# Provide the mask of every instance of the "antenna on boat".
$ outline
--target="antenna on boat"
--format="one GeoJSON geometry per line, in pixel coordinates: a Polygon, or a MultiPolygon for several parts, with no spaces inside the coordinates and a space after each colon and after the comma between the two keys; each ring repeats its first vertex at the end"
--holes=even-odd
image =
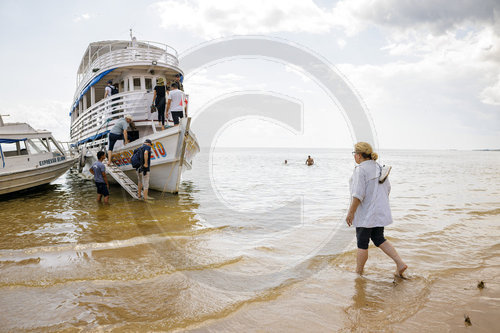
{"type": "Polygon", "coordinates": [[[132,47],[137,47],[137,41],[136,37],[133,36],[132,28],[130,28],[130,35],[132,47]]]}

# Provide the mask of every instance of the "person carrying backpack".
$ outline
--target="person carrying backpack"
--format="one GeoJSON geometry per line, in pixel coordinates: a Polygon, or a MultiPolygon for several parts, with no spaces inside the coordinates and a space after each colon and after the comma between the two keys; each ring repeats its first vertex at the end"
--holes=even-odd
{"type": "Polygon", "coordinates": [[[131,159],[132,167],[134,167],[136,170],[138,181],[138,197],[141,198],[141,190],[143,193],[143,197],[146,201],[148,199],[148,195],[150,172],[150,166],[152,150],[152,142],[150,139],[146,139],[141,147],[135,150],[131,159]]]}
{"type": "Polygon", "coordinates": [[[110,80],[107,82],[107,86],[105,87],[105,91],[104,98],[106,98],[116,93],[113,93],[114,89],[115,91],[119,90],[113,86],[113,84],[112,80],[110,80]]]}

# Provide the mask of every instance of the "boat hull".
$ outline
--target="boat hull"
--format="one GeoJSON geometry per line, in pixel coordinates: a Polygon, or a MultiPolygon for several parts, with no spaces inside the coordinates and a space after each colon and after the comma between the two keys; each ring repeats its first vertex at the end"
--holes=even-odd
{"type": "Polygon", "coordinates": [[[76,161],[76,159],[69,158],[62,162],[57,164],[53,164],[49,166],[40,168],[17,171],[4,174],[0,174],[0,194],[6,194],[42,185],[50,183],[58,178],[73,166],[76,161]]]}
{"type": "MultiPolygon", "coordinates": [[[[137,172],[131,165],[130,160],[135,149],[142,146],[144,140],[149,139],[152,141],[152,155],[149,188],[153,190],[178,194],[182,171],[191,169],[192,161],[194,157],[200,150],[196,137],[189,130],[190,119],[183,119],[180,126],[172,127],[167,129],[141,138],[124,146],[116,148],[112,155],[112,161],[132,180],[137,184],[137,172]]],[[[93,149],[86,154],[84,173],[90,178],[89,168],[96,160],[97,149],[93,149]]],[[[108,181],[115,183],[113,177],[108,177],[108,181]]]]}

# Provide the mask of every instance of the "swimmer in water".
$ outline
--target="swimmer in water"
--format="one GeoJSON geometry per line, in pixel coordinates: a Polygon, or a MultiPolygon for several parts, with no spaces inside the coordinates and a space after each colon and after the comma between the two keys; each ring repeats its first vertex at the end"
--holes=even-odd
{"type": "Polygon", "coordinates": [[[314,160],[312,159],[310,155],[309,154],[308,158],[305,163],[306,164],[309,166],[312,166],[314,164],[314,160]]]}

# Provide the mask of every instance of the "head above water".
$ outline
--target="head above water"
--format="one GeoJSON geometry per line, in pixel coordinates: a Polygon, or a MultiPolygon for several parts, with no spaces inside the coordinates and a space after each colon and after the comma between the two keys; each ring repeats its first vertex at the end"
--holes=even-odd
{"type": "Polygon", "coordinates": [[[374,152],[372,147],[369,143],[365,142],[359,142],[355,144],[354,149],[355,153],[360,155],[363,159],[367,159],[376,160],[378,159],[378,154],[374,152]]]}

